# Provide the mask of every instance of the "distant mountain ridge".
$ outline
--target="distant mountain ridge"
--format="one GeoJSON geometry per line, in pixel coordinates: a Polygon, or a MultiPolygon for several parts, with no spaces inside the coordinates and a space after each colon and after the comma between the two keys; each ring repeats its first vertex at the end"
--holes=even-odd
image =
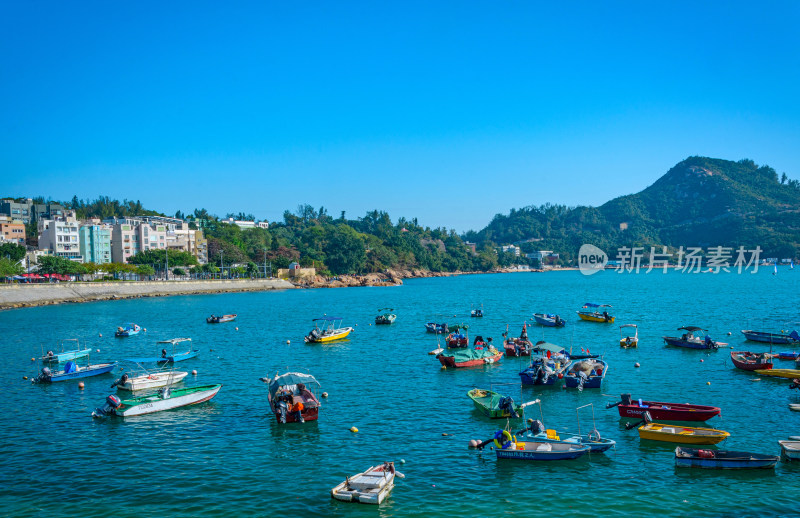
{"type": "Polygon", "coordinates": [[[751,160],[733,161],[703,157],[690,157],[676,165],[654,183],[639,193],[618,197],[598,207],[569,207],[557,205],[513,209],[508,215],[497,215],[482,231],[466,233],[466,239],[480,243],[490,241],[497,244],[522,243],[523,249],[553,250],[572,260],[582,243],[592,243],[612,254],[620,246],[667,246],[672,248],[693,246],[762,247],[762,257],[797,257],[800,250],[800,182],[781,177],[769,166],[758,166],[751,160]]]}

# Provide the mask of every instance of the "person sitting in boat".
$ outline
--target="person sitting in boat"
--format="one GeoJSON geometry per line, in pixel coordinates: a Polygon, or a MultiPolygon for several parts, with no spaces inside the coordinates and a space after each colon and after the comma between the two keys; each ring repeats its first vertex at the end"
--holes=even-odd
{"type": "Polygon", "coordinates": [[[607,323],[610,319],[610,317],[607,311],[604,311],[603,314],[604,319],[607,323]]]}
{"type": "Polygon", "coordinates": [[[475,339],[473,344],[477,349],[477,346],[485,346],[486,344],[483,339],[481,335],[477,335],[475,339]]]}
{"type": "Polygon", "coordinates": [[[561,320],[559,316],[557,315],[555,315],[554,320],[555,326],[560,326],[561,322],[561,320]]]}
{"type": "Polygon", "coordinates": [[[297,394],[305,403],[309,403],[318,404],[318,401],[314,394],[309,390],[308,390],[304,384],[298,382],[297,387],[297,394]]]}
{"type": "Polygon", "coordinates": [[[706,335],[705,338],[704,342],[707,347],[711,347],[713,343],[713,342],[709,335],[706,335]]]}
{"type": "Polygon", "coordinates": [[[162,352],[161,358],[166,358],[167,356],[167,351],[166,349],[162,349],[161,354],[162,352]]]}
{"type": "Polygon", "coordinates": [[[524,341],[528,341],[527,329],[527,325],[525,324],[523,324],[522,332],[521,332],[520,336],[520,340],[524,341]]]}

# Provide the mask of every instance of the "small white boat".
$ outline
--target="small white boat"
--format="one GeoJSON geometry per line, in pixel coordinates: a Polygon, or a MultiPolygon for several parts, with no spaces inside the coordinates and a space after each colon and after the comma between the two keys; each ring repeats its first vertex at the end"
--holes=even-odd
{"type": "Polygon", "coordinates": [[[800,404],[789,404],[789,409],[793,411],[800,411],[800,404]]]}
{"type": "Polygon", "coordinates": [[[162,387],[180,382],[188,375],[188,372],[180,371],[163,371],[144,374],[139,376],[131,377],[127,374],[123,374],[111,387],[117,387],[118,390],[137,391],[162,387]]]}
{"type": "Polygon", "coordinates": [[[800,441],[792,440],[779,440],[778,442],[781,447],[781,456],[784,461],[800,460],[800,441]]]}
{"type": "Polygon", "coordinates": [[[95,417],[100,417],[114,415],[121,417],[128,417],[142,415],[202,403],[212,399],[219,391],[222,386],[221,384],[209,385],[174,389],[170,387],[162,388],[156,393],[140,396],[122,400],[115,395],[108,395],[105,406],[97,409],[91,414],[95,417]]]}
{"type": "Polygon", "coordinates": [[[378,466],[373,466],[364,472],[348,478],[331,490],[331,496],[336,500],[369,504],[380,504],[386,498],[393,488],[395,475],[405,477],[395,470],[393,462],[388,462],[378,466]]]}

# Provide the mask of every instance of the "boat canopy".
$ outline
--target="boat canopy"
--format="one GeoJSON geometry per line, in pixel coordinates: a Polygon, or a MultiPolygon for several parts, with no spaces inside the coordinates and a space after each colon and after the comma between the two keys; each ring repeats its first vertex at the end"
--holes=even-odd
{"type": "Polygon", "coordinates": [[[639,327],[635,324],[625,324],[620,326],[620,329],[628,327],[636,328],[639,327]]]}
{"type": "Polygon", "coordinates": [[[386,307],[388,308],[380,308],[379,307],[378,312],[387,311],[393,311],[394,309],[395,308],[390,308],[386,307]]]}
{"type": "Polygon", "coordinates": [[[533,346],[533,350],[545,350],[550,351],[554,353],[560,353],[565,350],[565,348],[551,343],[545,342],[539,342],[533,346]]]}
{"type": "Polygon", "coordinates": [[[308,374],[294,372],[290,372],[285,374],[277,376],[269,382],[269,393],[274,396],[280,387],[302,383],[307,385],[311,383],[321,386],[319,382],[312,375],[308,374]]]}
{"type": "Polygon", "coordinates": [[[174,338],[172,339],[171,339],[159,341],[156,343],[167,343],[175,345],[181,342],[188,341],[192,341],[192,339],[190,338],[174,338]]]}
{"type": "Polygon", "coordinates": [[[685,330],[690,332],[703,331],[707,331],[707,330],[700,327],[694,326],[684,326],[686,327],[681,327],[677,329],[680,330],[685,330]]]}
{"type": "Polygon", "coordinates": [[[322,317],[313,319],[312,321],[338,321],[343,320],[343,317],[329,317],[325,316],[327,317],[322,317]]]}
{"type": "Polygon", "coordinates": [[[612,307],[611,305],[607,304],[586,303],[585,303],[583,306],[584,307],[596,308],[599,307],[612,307]]]}

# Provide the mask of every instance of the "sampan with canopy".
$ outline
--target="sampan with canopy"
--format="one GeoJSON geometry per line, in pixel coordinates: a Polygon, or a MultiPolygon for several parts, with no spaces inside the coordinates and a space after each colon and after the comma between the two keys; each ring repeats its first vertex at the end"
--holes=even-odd
{"type": "Polygon", "coordinates": [[[268,381],[268,399],[271,409],[279,423],[309,421],[318,419],[320,404],[315,395],[306,387],[311,384],[321,386],[313,375],[295,372],[289,372],[282,375],[277,375],[272,379],[268,381]]]}

